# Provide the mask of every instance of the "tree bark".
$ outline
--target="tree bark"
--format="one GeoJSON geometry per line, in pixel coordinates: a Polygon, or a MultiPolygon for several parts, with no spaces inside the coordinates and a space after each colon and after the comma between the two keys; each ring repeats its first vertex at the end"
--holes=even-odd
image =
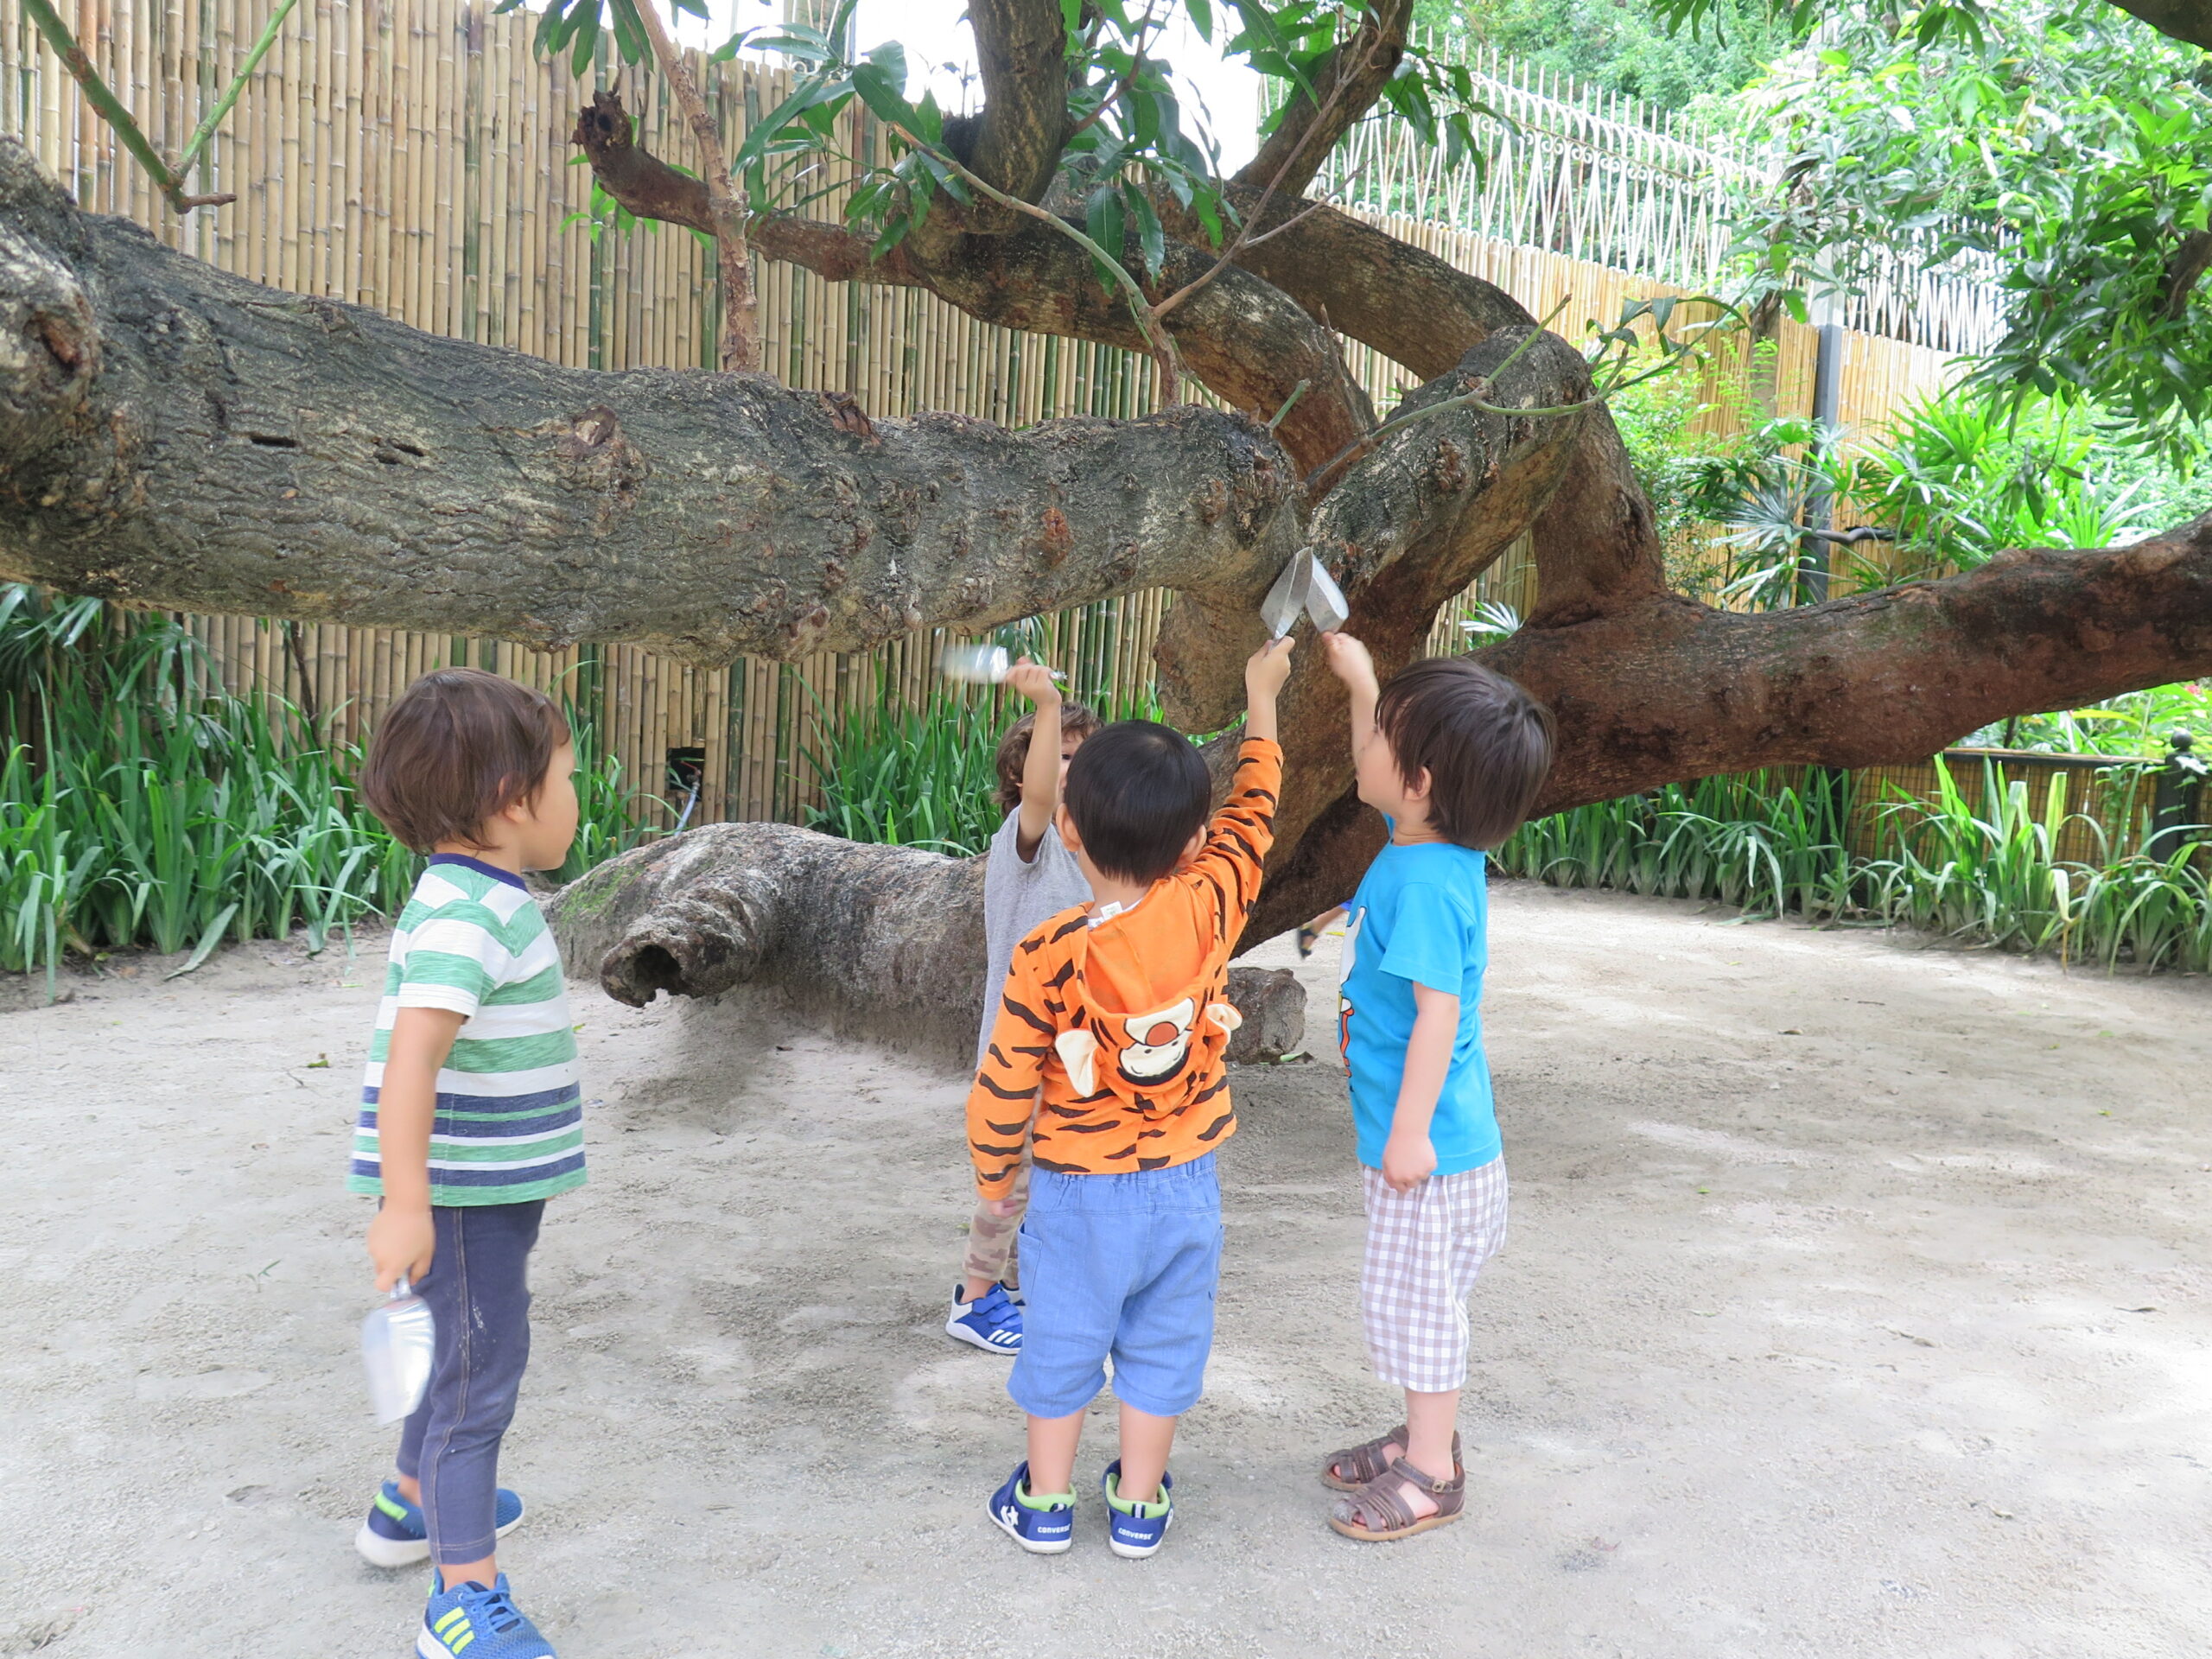
{"type": "Polygon", "coordinates": [[[362,309],[261,289],[165,249],[127,221],[80,214],[12,141],[0,140],[0,574],[137,605],[486,633],[550,648],[583,639],[634,640],[703,662],[865,648],[936,622],[982,626],[1154,584],[1249,602],[1297,543],[1294,472],[1268,434],[1239,416],[1186,406],[1134,422],[1060,420],[1021,434],[949,415],[880,422],[755,376],[577,371],[416,331],[362,309]]]}
{"type": "MultiPolygon", "coordinates": [[[[785,824],[713,824],[603,863],[546,902],[571,974],[594,976],[609,995],[634,1007],[650,1003],[658,993],[711,997],[741,989],[765,993],[786,1010],[837,1029],[964,1067],[972,1062],[986,993],[982,886],[987,855],[961,860],[907,848],[858,845],[785,824]]],[[[1275,1059],[1295,1046],[1303,1026],[1304,995],[1294,976],[1239,969],[1230,975],[1230,997],[1247,1018],[1230,1053],[1238,1061],[1275,1059]]]]}
{"type": "Polygon", "coordinates": [[[1851,767],[1923,760],[1980,726],[2012,715],[2081,706],[2148,686],[2212,673],[2212,513],[2174,531],[2121,550],[2007,551],[1972,573],[1764,614],[1719,612],[1669,594],[1567,627],[1529,627],[1478,655],[1553,707],[1560,732],[1560,756],[1537,810],[1547,812],[1712,773],[1797,763],[1851,767]]]}
{"type": "Polygon", "coordinates": [[[2212,52],[2212,0],[2113,0],[2113,3],[2149,26],[2175,40],[2212,52]]]}

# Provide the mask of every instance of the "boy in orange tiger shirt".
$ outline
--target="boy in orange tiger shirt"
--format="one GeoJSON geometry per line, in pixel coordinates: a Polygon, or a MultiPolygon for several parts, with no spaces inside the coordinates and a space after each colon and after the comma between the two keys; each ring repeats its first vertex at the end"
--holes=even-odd
{"type": "Polygon", "coordinates": [[[1275,703],[1290,667],[1287,639],[1264,647],[1246,664],[1249,719],[1228,801],[1207,823],[1212,784],[1203,760],[1184,735],[1151,721],[1121,721],[1089,738],[1069,763],[1057,827],[1091,888],[1092,903],[1057,914],[1019,943],[968,1109],[969,1147],[982,1199],[1007,1205],[1028,1133],[1034,1173],[1019,1238],[1027,1301],[1024,1338],[1007,1393],[1027,1415],[1027,1458],[992,1497],[989,1517],[1028,1552],[1056,1554],[1072,1543],[1073,1469],[1084,1412],[1106,1380],[1104,1360],[1112,1356],[1122,1453],[1103,1473],[1112,1551],[1130,1558],[1155,1553],[1173,1518],[1167,1464],[1178,1417],[1198,1399],[1211,1345],[1223,1233],[1214,1152],[1236,1129],[1223,1054],[1240,1017],[1226,996],[1227,966],[1261,884],[1282,771],[1275,703]]]}

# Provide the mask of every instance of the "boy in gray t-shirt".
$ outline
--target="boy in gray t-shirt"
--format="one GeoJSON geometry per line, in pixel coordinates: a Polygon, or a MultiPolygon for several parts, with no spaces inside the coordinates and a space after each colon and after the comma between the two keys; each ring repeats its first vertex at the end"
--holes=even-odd
{"type": "MultiPolygon", "coordinates": [[[[996,753],[999,800],[1007,815],[991,842],[985,874],[987,973],[976,1064],[982,1064],[1014,945],[1041,922],[1061,911],[1089,904],[1091,891],[1052,822],[1069,758],[1103,724],[1090,709],[1064,702],[1047,670],[1025,658],[1010,671],[1005,683],[1036,705],[1007,733],[996,753]]],[[[961,1280],[955,1287],[945,1328],[949,1336],[988,1351],[1011,1357],[1020,1351],[1021,1313],[1007,1290],[1018,1279],[1013,1255],[1029,1175],[1026,1160],[1014,1192],[1014,1213],[1001,1216],[988,1205],[979,1205],[972,1217],[961,1280]]]]}

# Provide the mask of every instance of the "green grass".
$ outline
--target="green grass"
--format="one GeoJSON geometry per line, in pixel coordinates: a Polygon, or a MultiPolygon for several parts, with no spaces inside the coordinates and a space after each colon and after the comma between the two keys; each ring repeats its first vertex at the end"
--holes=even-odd
{"type": "Polygon", "coordinates": [[[823,789],[823,804],[809,809],[808,825],[848,840],[916,847],[961,857],[982,852],[1005,816],[996,801],[994,759],[1001,728],[994,699],[947,697],[918,710],[880,704],[825,734],[818,747],[807,750],[806,758],[823,789]]]}
{"type": "Polygon", "coordinates": [[[1872,857],[1848,853],[1838,828],[1853,810],[1847,794],[1817,770],[1780,770],[1711,779],[1575,809],[1526,824],[1495,856],[1502,871],[1564,887],[1589,887],[1716,901],[1750,914],[1799,913],[1817,920],[1862,919],[2007,949],[2150,969],[2212,970],[2212,890],[2198,849],[2185,848],[2164,861],[2114,850],[2114,827],[2088,823],[2101,855],[2094,863],[2056,859],[2062,830],[2082,817],[2069,812],[2064,778],[2054,779],[2042,816],[2030,812],[2025,782],[2003,783],[1988,769],[1981,807],[1971,805],[1940,760],[1934,801],[1891,800],[1876,806],[1879,847],[1872,857]]]}
{"type": "MultiPolygon", "coordinates": [[[[223,941],[303,935],[311,951],[366,914],[395,912],[422,867],[364,807],[353,786],[360,750],[325,741],[289,703],[225,694],[190,635],[169,622],[129,624],[93,601],[48,599],[25,587],[0,588],[0,969],[44,973],[50,994],[62,958],[143,945],[197,964],[223,941]]],[[[569,710],[576,741],[582,824],[563,880],[634,844],[645,835],[616,760],[604,753],[589,723],[569,710]]]]}
{"type": "MultiPolygon", "coordinates": [[[[828,726],[804,756],[822,789],[823,803],[808,810],[808,826],[853,841],[918,847],[957,857],[982,853],[1006,816],[996,800],[995,751],[1001,736],[1025,710],[1016,697],[985,690],[945,693],[918,710],[883,702],[839,726],[828,726]]],[[[1159,717],[1156,704],[1147,700],[1122,709],[1105,698],[1082,698],[1105,720],[1159,717]]]]}

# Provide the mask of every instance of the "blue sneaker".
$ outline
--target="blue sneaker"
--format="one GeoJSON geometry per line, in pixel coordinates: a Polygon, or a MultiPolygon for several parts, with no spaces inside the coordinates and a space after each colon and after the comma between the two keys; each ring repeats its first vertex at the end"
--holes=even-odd
{"type": "Polygon", "coordinates": [[[440,1577],[434,1577],[433,1593],[427,1605],[415,1649],[419,1659],[458,1659],[465,1652],[470,1659],[557,1659],[554,1649],[512,1602],[505,1573],[500,1573],[491,1590],[472,1581],[448,1590],[440,1577]]]}
{"type": "Polygon", "coordinates": [[[1162,1472],[1157,1501],[1139,1505],[1122,1499],[1119,1491],[1121,1461],[1117,1459],[1109,1465],[1102,1478],[1102,1488],[1108,1502],[1109,1518],[1109,1545],[1115,1554],[1128,1559],[1142,1559],[1158,1551],[1173,1521],[1172,1476],[1162,1472]]]}
{"type": "Polygon", "coordinates": [[[956,1283],[945,1328],[947,1335],[988,1352],[1011,1357],[1020,1352],[1023,1332],[1022,1316],[1001,1285],[994,1285],[988,1293],[964,1302],[961,1298],[961,1286],[956,1283]]]}
{"type": "MultiPolygon", "coordinates": [[[[372,1565],[389,1569],[427,1561],[431,1552],[423,1510],[400,1495],[395,1482],[386,1480],[382,1486],[355,1538],[357,1552],[372,1565]]],[[[495,1534],[503,1538],[521,1522],[524,1511],[524,1501],[512,1491],[499,1489],[495,1503],[495,1534]]]]}
{"type": "Polygon", "coordinates": [[[1025,1459],[991,1498],[988,1511],[990,1519],[1027,1553],[1044,1554],[1065,1553],[1072,1542],[1072,1496],[1048,1509],[1033,1509],[1017,1495],[1026,1490],[1029,1465],[1025,1459]]]}

